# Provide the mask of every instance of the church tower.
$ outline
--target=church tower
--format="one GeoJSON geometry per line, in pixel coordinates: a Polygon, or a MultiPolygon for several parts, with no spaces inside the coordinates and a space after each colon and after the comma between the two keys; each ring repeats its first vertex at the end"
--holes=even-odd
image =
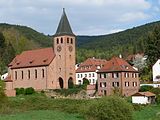
{"type": "Polygon", "coordinates": [[[64,7],[63,9],[63,13],[60,20],[57,30],[54,36],[53,44],[54,48],[54,51],[56,55],[56,76],[58,82],[57,87],[58,88],[64,88],[66,89],[73,86],[73,84],[75,84],[75,50],[75,37],[74,33],[73,33],[67,17],[65,11],[64,7]]]}

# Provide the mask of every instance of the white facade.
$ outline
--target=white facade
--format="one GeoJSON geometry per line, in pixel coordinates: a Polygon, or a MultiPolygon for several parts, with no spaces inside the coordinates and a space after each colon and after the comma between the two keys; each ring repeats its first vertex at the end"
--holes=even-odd
{"type": "Polygon", "coordinates": [[[82,72],[80,73],[76,73],[76,84],[78,85],[83,84],[83,79],[85,78],[89,80],[90,84],[96,84],[97,78],[97,73],[95,72],[82,72]]]}
{"type": "Polygon", "coordinates": [[[151,99],[150,97],[142,96],[132,96],[132,103],[139,104],[147,104],[151,103],[151,102],[150,98],[151,99]]]}
{"type": "Polygon", "coordinates": [[[153,76],[153,82],[160,82],[160,58],[153,66],[152,68],[153,76]]]}
{"type": "Polygon", "coordinates": [[[6,78],[8,75],[8,73],[6,73],[4,74],[1,76],[0,75],[1,79],[2,80],[6,79],[6,78]]]}

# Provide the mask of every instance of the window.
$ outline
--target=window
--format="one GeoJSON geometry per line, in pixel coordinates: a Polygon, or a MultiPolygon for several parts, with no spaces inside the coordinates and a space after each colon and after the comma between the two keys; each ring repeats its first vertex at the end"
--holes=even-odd
{"type": "Polygon", "coordinates": [[[37,70],[35,68],[35,78],[37,78],[37,70]]]}
{"type": "Polygon", "coordinates": [[[15,71],[15,78],[17,81],[17,71],[15,71]]]}
{"type": "Polygon", "coordinates": [[[73,44],[73,39],[71,37],[71,44],[73,44]]]}
{"type": "Polygon", "coordinates": [[[57,44],[59,44],[59,39],[57,37],[57,44]]]}
{"type": "Polygon", "coordinates": [[[82,73],[81,75],[81,79],[83,77],[82,73]]]}
{"type": "Polygon", "coordinates": [[[89,77],[91,77],[91,74],[89,74],[89,77]]]}
{"type": "Polygon", "coordinates": [[[95,83],[95,79],[93,79],[93,85],[95,83]]]}
{"type": "Polygon", "coordinates": [[[92,77],[95,77],[95,74],[93,72],[92,77]]]}
{"type": "Polygon", "coordinates": [[[22,75],[22,80],[24,76],[23,75],[23,71],[21,71],[22,75]]]}
{"type": "Polygon", "coordinates": [[[133,85],[134,87],[137,86],[137,82],[133,82],[133,85]]]}
{"type": "Polygon", "coordinates": [[[43,79],[45,75],[44,74],[44,69],[42,69],[42,77],[43,79]]]}
{"type": "Polygon", "coordinates": [[[69,38],[67,38],[67,43],[69,43],[69,38]]]}
{"type": "Polygon", "coordinates": [[[129,73],[124,73],[125,78],[128,78],[129,77],[129,73]]]}
{"type": "Polygon", "coordinates": [[[119,82],[112,82],[112,86],[115,87],[119,87],[119,82]]]}
{"type": "Polygon", "coordinates": [[[28,70],[28,79],[30,79],[30,70],[28,70]]]}
{"type": "Polygon", "coordinates": [[[78,73],[77,77],[79,78],[80,76],[78,73]]]}
{"type": "Polygon", "coordinates": [[[85,77],[87,77],[87,74],[85,74],[85,77]]]}
{"type": "Polygon", "coordinates": [[[128,87],[129,86],[129,82],[125,82],[125,86],[128,87]]]}
{"type": "Polygon", "coordinates": [[[61,38],[61,43],[63,43],[63,38],[61,38]]]}
{"type": "Polygon", "coordinates": [[[112,73],[112,78],[119,78],[119,73],[112,73]]]}

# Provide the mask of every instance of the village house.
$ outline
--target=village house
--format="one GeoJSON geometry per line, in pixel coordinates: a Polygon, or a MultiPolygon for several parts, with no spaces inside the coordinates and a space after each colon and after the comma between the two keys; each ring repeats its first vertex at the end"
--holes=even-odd
{"type": "Polygon", "coordinates": [[[52,44],[50,48],[45,48],[33,50],[30,50],[22,52],[21,54],[16,56],[8,66],[9,67],[8,76],[6,80],[6,94],[9,96],[15,96],[14,92],[13,92],[15,88],[25,88],[32,87],[36,90],[45,90],[52,89],[69,88],[69,85],[73,83],[75,84],[76,77],[75,76],[75,36],[71,28],[67,17],[64,9],[63,8],[63,13],[60,20],[57,30],[53,38],[53,46],[52,44]]]}
{"type": "Polygon", "coordinates": [[[107,62],[106,63],[98,72],[98,94],[101,95],[111,95],[115,93],[120,94],[124,96],[130,96],[138,92],[140,83],[139,80],[139,75],[138,71],[137,71],[129,64],[124,60],[122,58],[114,57],[109,61],[107,62]]]}
{"type": "Polygon", "coordinates": [[[91,85],[95,85],[97,81],[97,71],[104,66],[104,65],[107,61],[104,59],[88,58],[88,59],[84,61],[84,62],[80,64],[76,71],[76,84],[83,84],[83,79],[88,79],[91,85]]]}
{"type": "Polygon", "coordinates": [[[132,95],[132,103],[139,104],[150,104],[155,103],[156,94],[155,96],[155,94],[148,91],[146,92],[138,92],[132,95]]]}
{"type": "Polygon", "coordinates": [[[160,82],[160,59],[158,60],[157,61],[152,67],[153,77],[153,83],[157,83],[160,82]]]}

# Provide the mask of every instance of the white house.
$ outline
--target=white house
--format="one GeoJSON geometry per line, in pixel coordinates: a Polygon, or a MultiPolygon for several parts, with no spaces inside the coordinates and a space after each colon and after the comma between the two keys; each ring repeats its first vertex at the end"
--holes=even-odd
{"type": "Polygon", "coordinates": [[[1,80],[5,80],[7,78],[8,74],[9,73],[7,73],[3,74],[1,77],[0,75],[1,79],[1,80]]]}
{"type": "Polygon", "coordinates": [[[155,97],[156,95],[152,93],[147,91],[148,92],[138,92],[132,95],[132,103],[139,104],[148,104],[155,103],[155,97]]]}
{"type": "Polygon", "coordinates": [[[98,59],[92,58],[88,58],[87,60],[80,64],[78,68],[76,70],[76,84],[83,84],[83,80],[84,78],[89,80],[89,81],[91,85],[96,84],[97,78],[97,72],[100,68],[104,66],[104,65],[107,61],[104,59],[98,59]]]}
{"type": "Polygon", "coordinates": [[[160,59],[153,65],[152,69],[153,75],[153,82],[155,83],[156,82],[160,82],[160,59]]]}

